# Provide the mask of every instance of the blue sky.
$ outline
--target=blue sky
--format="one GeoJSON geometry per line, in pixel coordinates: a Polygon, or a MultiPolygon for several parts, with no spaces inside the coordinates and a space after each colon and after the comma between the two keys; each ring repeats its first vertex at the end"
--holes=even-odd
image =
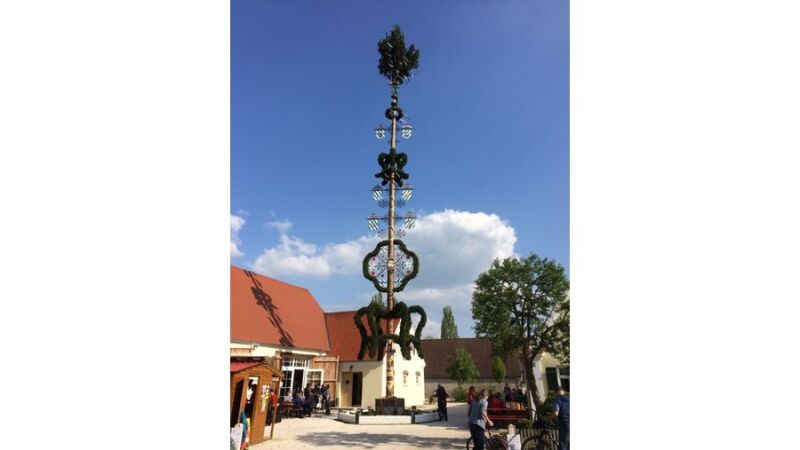
{"type": "Polygon", "coordinates": [[[387,141],[377,141],[373,132],[390,101],[386,80],[378,74],[376,43],[397,23],[407,38],[420,49],[420,66],[414,78],[400,89],[400,103],[415,131],[412,139],[399,141],[398,150],[408,154],[407,172],[416,191],[407,208],[421,218],[404,240],[420,257],[420,275],[397,297],[425,307],[432,325],[424,334],[437,334],[443,305],[452,305],[461,336],[473,336],[470,308],[470,283],[498,256],[538,254],[557,260],[569,270],[569,50],[568,1],[560,0],[486,2],[482,1],[291,1],[239,0],[231,2],[231,263],[309,288],[325,310],[335,311],[362,307],[375,290],[360,274],[360,261],[379,239],[370,236],[365,217],[382,211],[371,198],[377,154],[388,149],[387,141]]]}

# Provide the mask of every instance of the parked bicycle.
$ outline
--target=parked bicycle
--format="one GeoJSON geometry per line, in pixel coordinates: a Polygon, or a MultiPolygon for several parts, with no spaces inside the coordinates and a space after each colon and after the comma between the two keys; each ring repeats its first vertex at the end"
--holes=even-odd
{"type": "Polygon", "coordinates": [[[536,414],[532,429],[520,430],[522,439],[522,450],[558,450],[558,428],[556,424],[537,414],[536,414]]]}
{"type": "MultiPolygon", "coordinates": [[[[497,434],[492,434],[489,430],[484,430],[485,442],[484,450],[507,450],[508,447],[505,436],[497,434]]],[[[467,440],[466,447],[467,450],[471,450],[475,449],[474,444],[472,437],[467,440]]]]}

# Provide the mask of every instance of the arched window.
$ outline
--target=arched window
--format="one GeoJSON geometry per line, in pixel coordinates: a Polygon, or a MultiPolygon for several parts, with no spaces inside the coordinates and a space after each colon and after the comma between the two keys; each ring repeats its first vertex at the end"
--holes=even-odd
{"type": "Polygon", "coordinates": [[[418,385],[420,384],[420,380],[421,374],[418,370],[416,373],[416,384],[418,385]]]}
{"type": "Polygon", "coordinates": [[[407,385],[408,381],[407,382],[408,375],[408,371],[406,370],[407,371],[403,371],[403,384],[406,385],[407,385]]]}

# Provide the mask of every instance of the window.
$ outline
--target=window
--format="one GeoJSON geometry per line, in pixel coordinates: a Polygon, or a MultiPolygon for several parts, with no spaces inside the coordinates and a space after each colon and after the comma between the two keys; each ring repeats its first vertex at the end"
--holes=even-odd
{"type": "Polygon", "coordinates": [[[305,368],[309,367],[310,363],[310,359],[301,358],[285,357],[282,362],[283,367],[298,367],[305,368]]]}
{"type": "Polygon", "coordinates": [[[292,378],[293,370],[282,370],[283,378],[280,389],[279,394],[281,397],[291,395],[292,378]]]}
{"type": "Polygon", "coordinates": [[[421,375],[419,371],[417,371],[416,374],[416,384],[419,385],[420,383],[420,379],[421,375]]]}
{"type": "Polygon", "coordinates": [[[403,372],[403,384],[406,385],[408,384],[408,371],[406,370],[404,371],[403,372]]]}
{"type": "Polygon", "coordinates": [[[558,368],[559,379],[561,387],[566,391],[569,392],[570,390],[569,366],[565,367],[558,368]]]}
{"type": "Polygon", "coordinates": [[[548,367],[544,370],[546,370],[546,381],[547,385],[546,390],[549,392],[555,391],[555,390],[558,385],[557,368],[553,367],[548,367]]]}
{"type": "Polygon", "coordinates": [[[546,369],[547,392],[553,392],[559,386],[563,387],[565,391],[569,392],[570,387],[569,378],[569,366],[564,367],[547,367],[546,369]]]}
{"type": "Polygon", "coordinates": [[[322,369],[311,369],[306,372],[306,381],[311,384],[312,388],[316,386],[321,386],[323,381],[322,376],[322,369]]]}
{"type": "Polygon", "coordinates": [[[301,389],[304,387],[303,383],[309,381],[305,369],[310,366],[310,359],[306,358],[288,357],[282,358],[282,370],[284,378],[279,392],[281,396],[291,395],[294,390],[301,389]]]}

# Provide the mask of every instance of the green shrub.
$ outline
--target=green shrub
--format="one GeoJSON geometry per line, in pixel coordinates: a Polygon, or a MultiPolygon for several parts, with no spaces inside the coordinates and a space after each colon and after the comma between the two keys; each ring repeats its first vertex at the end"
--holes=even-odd
{"type": "Polygon", "coordinates": [[[551,392],[547,394],[546,398],[539,408],[539,414],[543,416],[547,415],[554,412],[555,393],[551,392]]]}
{"type": "Polygon", "coordinates": [[[506,367],[503,361],[500,357],[496,356],[492,360],[492,374],[495,381],[502,384],[506,374],[506,367]]]}
{"type": "Polygon", "coordinates": [[[502,391],[495,385],[483,385],[481,388],[485,389],[487,393],[487,398],[493,394],[502,391]]]}
{"type": "Polygon", "coordinates": [[[467,400],[467,390],[461,386],[459,386],[452,390],[452,396],[455,402],[466,402],[467,400]]]}
{"type": "Polygon", "coordinates": [[[513,423],[518,430],[527,429],[532,429],[533,425],[531,421],[526,419],[522,419],[520,420],[514,421],[513,423]]]}

